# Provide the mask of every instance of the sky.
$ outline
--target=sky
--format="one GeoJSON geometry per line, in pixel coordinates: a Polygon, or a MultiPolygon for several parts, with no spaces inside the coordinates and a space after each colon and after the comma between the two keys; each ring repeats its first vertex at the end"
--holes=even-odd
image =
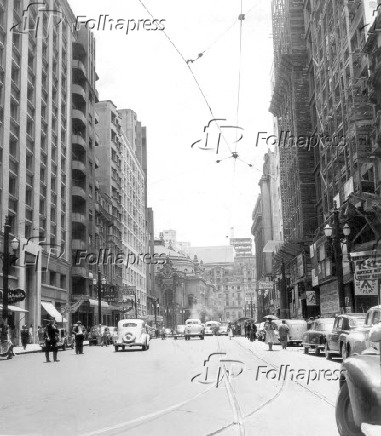
{"type": "Polygon", "coordinates": [[[98,21],[100,15],[109,15],[105,30],[94,30],[96,41],[96,68],[99,79],[97,86],[101,100],[112,100],[119,109],[128,108],[134,110],[142,124],[147,127],[148,143],[148,204],[154,211],[155,235],[165,229],[176,229],[178,241],[189,241],[192,246],[226,245],[234,226],[234,237],[250,237],[253,211],[260,189],[258,185],[263,166],[263,155],[270,149],[264,140],[256,146],[258,131],[273,133],[272,115],[268,111],[271,95],[271,69],[273,58],[271,14],[271,2],[267,0],[242,0],[242,10],[246,18],[242,22],[242,36],[240,45],[240,24],[241,2],[232,0],[142,0],[152,17],[138,0],[68,0],[75,14],[82,21],[93,19],[98,21]],[[161,30],[147,30],[141,27],[133,29],[135,23],[131,21],[126,34],[128,20],[143,20],[160,20],[170,41],[161,30]],[[214,121],[210,124],[207,144],[204,129],[213,118],[208,107],[212,109],[213,117],[227,121],[219,121],[220,131],[214,121]],[[109,29],[118,20],[126,20],[123,29],[109,29]],[[196,60],[190,64],[194,77],[184,60],[196,60]],[[238,152],[239,160],[232,157],[232,152],[238,152]],[[217,151],[219,133],[223,132],[217,151]],[[199,52],[204,54],[197,59],[199,52]]]}

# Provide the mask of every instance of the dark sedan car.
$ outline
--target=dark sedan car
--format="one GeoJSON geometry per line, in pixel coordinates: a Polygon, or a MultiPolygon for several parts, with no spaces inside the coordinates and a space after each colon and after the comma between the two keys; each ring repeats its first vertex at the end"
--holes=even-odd
{"type": "Polygon", "coordinates": [[[314,349],[315,355],[320,355],[320,350],[324,349],[326,340],[326,335],[331,332],[334,324],[335,318],[320,318],[313,321],[309,330],[306,331],[303,336],[302,344],[304,348],[304,353],[308,354],[310,348],[314,349]]]}
{"type": "Polygon", "coordinates": [[[346,359],[346,341],[348,334],[354,330],[363,326],[365,321],[366,314],[362,313],[353,313],[349,314],[342,314],[338,316],[335,320],[333,327],[332,332],[327,334],[327,337],[325,347],[325,355],[328,360],[332,359],[332,355],[339,355],[346,359]]]}

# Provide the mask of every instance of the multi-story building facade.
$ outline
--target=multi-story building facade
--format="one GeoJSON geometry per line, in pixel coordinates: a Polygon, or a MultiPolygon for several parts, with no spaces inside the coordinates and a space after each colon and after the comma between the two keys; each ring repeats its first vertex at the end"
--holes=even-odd
{"type": "MultiPolygon", "coordinates": [[[[71,230],[71,123],[72,44],[77,40],[77,34],[69,25],[75,18],[66,0],[46,1],[46,11],[42,10],[41,4],[30,5],[26,16],[24,2],[17,0],[0,1],[0,208],[0,229],[4,226],[6,217],[9,217],[11,237],[19,239],[18,267],[11,268],[9,284],[10,289],[20,288],[26,291],[26,298],[20,305],[28,313],[22,315],[23,323],[32,324],[35,331],[47,314],[53,314],[60,320],[60,309],[68,303],[70,298],[71,230]],[[49,15],[48,9],[60,11],[65,20],[60,20],[49,15]],[[29,32],[23,32],[26,18],[29,32]]],[[[9,322],[19,327],[20,313],[12,312],[9,322]]]]}
{"type": "Polygon", "coordinates": [[[97,266],[81,260],[80,253],[95,254],[97,249],[95,234],[96,229],[95,216],[96,191],[98,187],[95,176],[99,163],[95,155],[95,148],[100,146],[99,139],[95,132],[95,126],[98,121],[98,116],[95,110],[95,105],[98,100],[98,93],[95,88],[97,77],[95,69],[95,37],[86,27],[81,27],[78,31],[78,37],[73,44],[72,57],[72,192],[72,257],[73,261],[72,274],[72,301],[87,298],[76,313],[73,319],[82,321],[87,327],[95,324],[94,313],[98,304],[96,290],[93,283],[98,279],[97,266]]]}
{"type": "Polygon", "coordinates": [[[376,208],[380,207],[379,173],[380,165],[377,138],[377,93],[373,76],[369,77],[369,71],[376,71],[374,59],[378,56],[368,58],[366,52],[371,54],[376,38],[372,31],[367,35],[375,17],[375,6],[373,2],[361,0],[350,2],[331,1],[327,2],[307,1],[304,6],[306,41],[310,63],[310,101],[314,102],[317,131],[325,137],[339,139],[339,147],[321,141],[319,149],[319,160],[317,164],[320,174],[316,181],[317,191],[319,195],[318,208],[319,227],[311,251],[313,258],[312,273],[317,296],[315,304],[320,304],[321,315],[331,315],[341,310],[337,289],[342,286],[345,310],[363,310],[377,303],[377,295],[362,295],[360,280],[356,286],[349,262],[343,262],[343,285],[339,284],[336,274],[337,266],[329,252],[323,230],[325,223],[332,222],[332,210],[336,205],[339,211],[340,231],[346,222],[351,231],[345,242],[349,242],[353,261],[357,252],[374,248],[378,238],[378,230],[381,225],[376,208]]]}
{"type": "Polygon", "coordinates": [[[96,129],[98,135],[103,146],[96,150],[97,157],[102,163],[97,174],[97,178],[101,190],[107,194],[112,200],[112,214],[114,218],[114,224],[109,235],[109,246],[115,256],[119,254],[124,255],[128,261],[123,265],[114,265],[110,280],[119,289],[118,294],[120,298],[127,293],[127,286],[135,286],[137,298],[139,316],[147,316],[147,296],[146,265],[141,258],[147,251],[147,244],[145,206],[145,178],[141,164],[136,154],[135,143],[130,143],[122,126],[123,124],[125,111],[118,111],[115,105],[110,100],[97,103],[96,108],[100,121],[96,129]]]}

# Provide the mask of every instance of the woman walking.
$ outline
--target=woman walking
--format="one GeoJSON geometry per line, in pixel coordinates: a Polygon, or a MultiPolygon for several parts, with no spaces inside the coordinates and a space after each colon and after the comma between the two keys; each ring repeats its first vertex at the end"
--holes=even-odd
{"type": "Polygon", "coordinates": [[[28,330],[26,325],[23,325],[21,332],[20,331],[22,347],[26,350],[27,345],[29,341],[29,330],[28,330]]]}
{"type": "Polygon", "coordinates": [[[230,326],[229,324],[228,331],[229,340],[231,340],[232,336],[233,336],[233,332],[231,324],[230,326]]]}
{"type": "Polygon", "coordinates": [[[275,329],[271,321],[272,320],[267,319],[264,327],[265,333],[265,343],[267,343],[269,348],[268,347],[268,351],[272,351],[272,347],[274,342],[275,342],[275,329]]]}

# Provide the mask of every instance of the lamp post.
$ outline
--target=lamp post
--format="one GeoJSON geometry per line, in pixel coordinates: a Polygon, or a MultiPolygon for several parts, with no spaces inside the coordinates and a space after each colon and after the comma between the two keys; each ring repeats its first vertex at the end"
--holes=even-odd
{"type": "MultiPolygon", "coordinates": [[[[333,246],[338,286],[339,306],[341,313],[345,313],[345,298],[343,282],[343,272],[342,261],[343,257],[342,253],[340,237],[339,211],[337,208],[337,204],[338,203],[334,202],[333,221],[333,228],[328,224],[325,226],[324,231],[329,243],[333,246]]],[[[350,233],[350,228],[346,222],[343,228],[343,233],[346,238],[350,233]]]]}
{"type": "Polygon", "coordinates": [[[17,259],[16,254],[10,254],[10,247],[15,253],[19,247],[19,242],[17,238],[14,238],[10,243],[9,241],[10,233],[9,216],[6,216],[5,221],[4,227],[3,248],[3,252],[1,256],[3,261],[3,308],[2,317],[5,324],[7,324],[8,316],[8,305],[9,283],[9,271],[11,266],[17,259]]]}

